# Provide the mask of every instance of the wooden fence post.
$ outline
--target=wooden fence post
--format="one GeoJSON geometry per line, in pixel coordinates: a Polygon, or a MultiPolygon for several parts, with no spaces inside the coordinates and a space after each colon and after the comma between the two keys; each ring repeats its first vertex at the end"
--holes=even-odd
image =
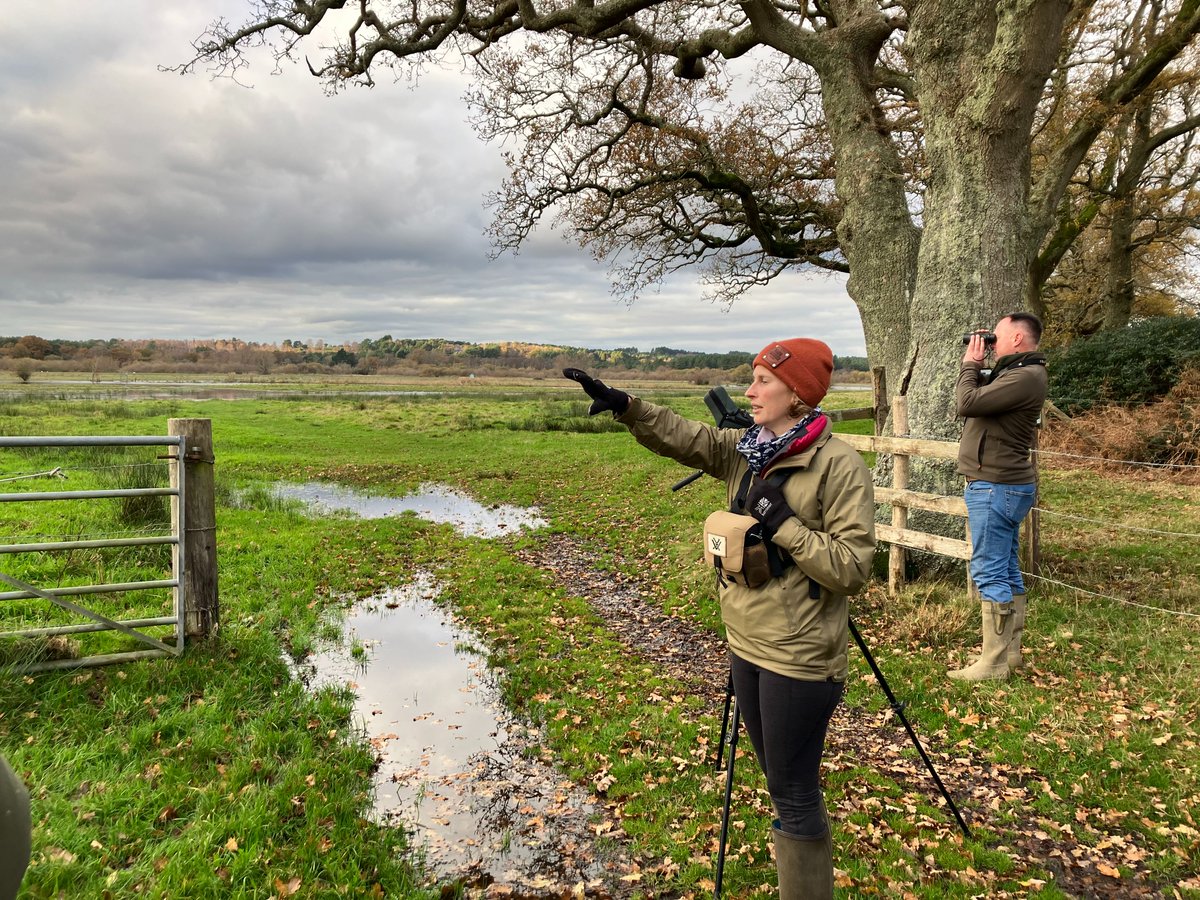
{"type": "Polygon", "coordinates": [[[1022,562],[1024,571],[1036,577],[1040,574],[1040,514],[1037,508],[1040,504],[1040,457],[1038,453],[1039,437],[1039,430],[1034,431],[1031,450],[1035,473],[1035,503],[1024,523],[1024,543],[1022,549],[1022,562]]]}
{"type": "MultiPolygon", "coordinates": [[[[906,548],[898,543],[893,543],[889,552],[888,590],[890,595],[895,596],[905,581],[906,548]]],[[[908,491],[911,462],[910,455],[893,452],[893,488],[897,491],[908,491]]],[[[907,398],[903,395],[897,395],[892,402],[892,428],[894,437],[908,437],[907,398]]],[[[894,503],[892,507],[892,527],[901,531],[906,530],[908,522],[908,509],[906,505],[894,503]]]]}
{"type": "MultiPolygon", "coordinates": [[[[183,457],[177,466],[171,467],[171,486],[177,489],[179,476],[184,479],[184,520],[187,533],[183,534],[183,571],[181,579],[178,569],[178,553],[175,558],[175,578],[180,581],[185,605],[184,616],[185,638],[212,636],[219,628],[219,606],[216,541],[214,457],[210,419],[169,419],[168,435],[185,437],[183,457]]],[[[178,528],[178,497],[172,503],[172,526],[178,528]]]]}

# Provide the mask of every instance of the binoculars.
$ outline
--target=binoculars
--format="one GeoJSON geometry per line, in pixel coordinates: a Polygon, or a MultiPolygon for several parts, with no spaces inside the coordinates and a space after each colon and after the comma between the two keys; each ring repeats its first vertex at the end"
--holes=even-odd
{"type": "Polygon", "coordinates": [[[989,332],[974,332],[963,335],[962,342],[963,346],[969,345],[971,339],[975,334],[979,334],[983,339],[985,347],[994,347],[997,340],[996,334],[989,332]]]}

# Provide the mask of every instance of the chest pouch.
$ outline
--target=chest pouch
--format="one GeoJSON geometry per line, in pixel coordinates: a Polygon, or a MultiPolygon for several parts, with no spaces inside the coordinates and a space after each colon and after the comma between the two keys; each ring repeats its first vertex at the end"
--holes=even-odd
{"type": "Polygon", "coordinates": [[[710,514],[705,520],[704,531],[704,552],[706,562],[714,567],[720,581],[752,588],[758,587],[769,580],[772,574],[767,542],[764,538],[761,524],[753,517],[725,511],[719,511],[710,514]]]}
{"type": "MultiPolygon", "coordinates": [[[[746,471],[732,504],[732,510],[714,512],[706,518],[704,530],[704,551],[706,562],[715,568],[719,582],[723,585],[730,583],[755,589],[780,574],[795,561],[764,534],[761,523],[753,517],[733,510],[743,510],[753,473],[746,471]]],[[[767,478],[779,488],[794,470],[786,469],[767,478]]]]}

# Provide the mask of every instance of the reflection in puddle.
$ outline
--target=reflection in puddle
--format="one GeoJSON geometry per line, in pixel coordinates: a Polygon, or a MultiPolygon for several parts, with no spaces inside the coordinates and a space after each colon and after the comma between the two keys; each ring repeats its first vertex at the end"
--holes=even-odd
{"type": "Polygon", "coordinates": [[[310,655],[299,667],[301,676],[314,686],[349,684],[356,693],[355,711],[380,762],[375,775],[376,813],[385,821],[401,821],[412,835],[413,845],[440,878],[464,878],[473,885],[505,885],[507,896],[614,896],[603,885],[608,867],[596,854],[589,827],[599,812],[577,785],[563,779],[538,755],[538,733],[512,720],[503,709],[492,675],[471,634],[444,616],[434,602],[439,588],[424,572],[409,587],[388,590],[356,605],[348,614],[346,640],[310,655]]]}
{"type": "Polygon", "coordinates": [[[539,528],[547,523],[537,515],[537,508],[522,508],[506,505],[486,507],[469,497],[442,485],[428,483],[420,485],[417,493],[398,498],[365,494],[337,484],[315,482],[303,484],[276,484],[273,489],[279,498],[302,500],[316,513],[342,510],[351,512],[363,518],[381,518],[411,511],[421,518],[437,523],[451,523],[463,536],[497,537],[525,528],[539,528]]]}

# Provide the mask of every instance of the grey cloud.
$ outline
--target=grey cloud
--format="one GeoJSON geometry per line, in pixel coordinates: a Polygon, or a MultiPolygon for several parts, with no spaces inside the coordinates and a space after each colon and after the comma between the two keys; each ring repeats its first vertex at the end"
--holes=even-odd
{"type": "Polygon", "coordinates": [[[676,279],[628,308],[612,299],[604,268],[550,229],[539,232],[521,253],[490,260],[483,197],[504,178],[498,149],[481,143],[465,122],[462,72],[430,71],[416,87],[386,83],[329,97],[302,66],[288,66],[277,76],[264,56],[249,75],[253,90],[225,80],[162,73],[156,66],[180,62],[212,16],[242,20],[249,4],[234,0],[164,4],[130,0],[116,16],[107,7],[14,0],[0,24],[0,40],[11,49],[0,63],[0,148],[4,156],[0,232],[0,332],[67,338],[125,337],[353,340],[385,333],[480,340],[526,340],[588,346],[670,346],[701,350],[755,349],[771,337],[807,333],[827,340],[838,354],[862,353],[862,329],[841,280],[792,275],[746,296],[728,313],[705,301],[694,277],[676,279]]]}

